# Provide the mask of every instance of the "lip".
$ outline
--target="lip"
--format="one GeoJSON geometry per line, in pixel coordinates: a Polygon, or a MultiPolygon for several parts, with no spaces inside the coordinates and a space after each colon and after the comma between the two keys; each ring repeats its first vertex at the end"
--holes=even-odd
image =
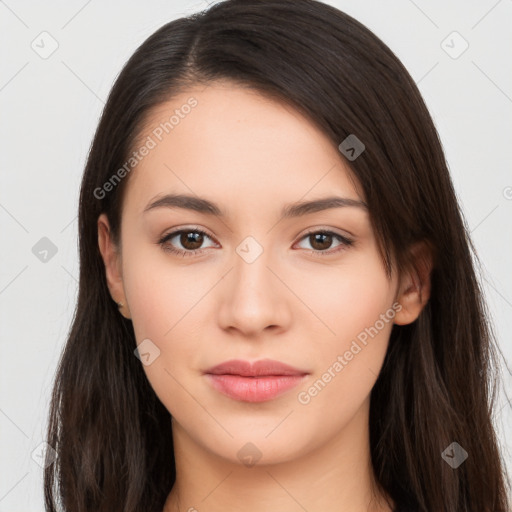
{"type": "Polygon", "coordinates": [[[204,373],[208,381],[214,389],[236,400],[250,402],[263,402],[279,396],[301,383],[309,373],[278,361],[267,359],[252,362],[240,360],[230,360],[208,369],[204,373]]]}
{"type": "Polygon", "coordinates": [[[205,371],[206,374],[221,375],[229,374],[247,377],[272,376],[280,376],[303,375],[309,372],[301,370],[281,362],[269,359],[264,359],[253,362],[232,359],[224,362],[205,371]]]}

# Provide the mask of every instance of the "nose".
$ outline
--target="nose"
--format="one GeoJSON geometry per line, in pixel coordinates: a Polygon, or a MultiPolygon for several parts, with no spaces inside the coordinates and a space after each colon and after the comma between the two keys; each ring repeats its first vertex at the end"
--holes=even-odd
{"type": "Polygon", "coordinates": [[[288,329],[291,317],[291,312],[289,306],[290,292],[283,283],[284,280],[270,260],[266,250],[253,261],[237,254],[233,256],[233,268],[223,279],[224,284],[220,287],[220,306],[218,310],[218,323],[225,330],[237,331],[247,337],[256,337],[266,331],[275,331],[275,333],[288,329]]]}

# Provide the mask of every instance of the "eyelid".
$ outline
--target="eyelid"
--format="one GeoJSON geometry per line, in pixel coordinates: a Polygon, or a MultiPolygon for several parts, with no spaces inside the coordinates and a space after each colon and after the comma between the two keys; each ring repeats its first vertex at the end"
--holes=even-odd
{"type": "Polygon", "coordinates": [[[174,236],[181,232],[185,231],[196,232],[200,232],[205,234],[217,243],[219,243],[214,236],[207,229],[197,225],[187,225],[183,226],[176,226],[167,230],[164,234],[159,237],[160,241],[172,235],[174,236]]]}
{"type": "Polygon", "coordinates": [[[348,236],[339,232],[335,228],[321,227],[315,227],[310,228],[305,232],[301,233],[298,237],[298,241],[293,245],[299,244],[313,234],[327,234],[335,238],[337,238],[340,244],[337,248],[323,251],[310,249],[304,249],[315,256],[326,256],[332,255],[355,245],[355,237],[352,235],[348,236]]]}
{"type": "Polygon", "coordinates": [[[355,239],[356,235],[347,230],[341,230],[338,228],[328,226],[324,226],[320,225],[321,226],[314,226],[301,233],[297,236],[301,238],[301,239],[305,236],[309,234],[320,232],[330,232],[338,235],[344,238],[355,239]]]}
{"type": "MultiPolygon", "coordinates": [[[[311,227],[295,236],[294,238],[299,238],[299,240],[309,234],[320,232],[331,232],[345,238],[355,238],[355,235],[347,230],[341,230],[342,232],[337,228],[319,225],[311,227]]],[[[208,236],[217,243],[219,243],[211,232],[205,228],[197,225],[187,225],[183,226],[176,226],[172,228],[167,232],[159,237],[160,241],[172,234],[175,235],[180,232],[188,230],[202,232],[208,236]]]]}
{"type": "MultiPolygon", "coordinates": [[[[339,232],[338,229],[324,226],[313,226],[295,237],[298,239],[294,246],[308,237],[308,235],[321,233],[331,235],[338,238],[340,242],[340,248],[323,251],[311,249],[303,249],[316,256],[328,256],[339,252],[355,244],[355,237],[351,234],[347,236],[339,232]]],[[[179,226],[174,227],[168,232],[160,237],[158,243],[160,246],[164,246],[167,242],[176,236],[185,232],[192,232],[201,233],[211,239],[214,243],[219,244],[215,237],[209,233],[209,231],[197,225],[179,226]]],[[[204,252],[210,247],[192,250],[177,249],[173,248],[163,249],[182,256],[193,256],[204,252]]]]}

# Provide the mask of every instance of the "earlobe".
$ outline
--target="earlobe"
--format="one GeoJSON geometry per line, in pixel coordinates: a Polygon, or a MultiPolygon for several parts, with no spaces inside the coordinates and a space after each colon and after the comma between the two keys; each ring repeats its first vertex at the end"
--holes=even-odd
{"type": "Polygon", "coordinates": [[[98,242],[99,248],[105,267],[105,274],[108,287],[112,298],[117,304],[121,313],[126,318],[130,318],[129,311],[124,291],[124,287],[122,277],[122,270],[120,254],[112,238],[108,218],[103,212],[98,218],[97,227],[98,225],[98,242]]]}
{"type": "Polygon", "coordinates": [[[431,286],[431,273],[433,266],[433,255],[429,245],[424,241],[415,243],[411,249],[412,262],[410,268],[403,277],[399,292],[396,299],[402,307],[395,315],[394,323],[400,325],[405,325],[414,322],[418,317],[430,298],[431,286]]]}

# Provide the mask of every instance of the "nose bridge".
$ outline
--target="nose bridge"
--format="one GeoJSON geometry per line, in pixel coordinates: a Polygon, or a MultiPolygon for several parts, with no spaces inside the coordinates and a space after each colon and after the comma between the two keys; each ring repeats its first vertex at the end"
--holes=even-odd
{"type": "Polygon", "coordinates": [[[236,288],[235,292],[239,297],[251,300],[253,295],[269,300],[264,295],[272,295],[269,293],[274,287],[274,283],[271,282],[273,276],[268,267],[272,267],[271,257],[271,251],[269,247],[265,246],[252,236],[246,236],[235,249],[233,280],[236,288]]]}
{"type": "Polygon", "coordinates": [[[283,288],[279,289],[279,281],[268,267],[273,268],[271,249],[267,248],[253,236],[247,236],[235,249],[233,257],[233,269],[226,284],[228,291],[223,295],[224,300],[219,310],[220,320],[224,328],[235,327],[242,331],[257,331],[268,326],[282,326],[288,317],[283,288]]]}

